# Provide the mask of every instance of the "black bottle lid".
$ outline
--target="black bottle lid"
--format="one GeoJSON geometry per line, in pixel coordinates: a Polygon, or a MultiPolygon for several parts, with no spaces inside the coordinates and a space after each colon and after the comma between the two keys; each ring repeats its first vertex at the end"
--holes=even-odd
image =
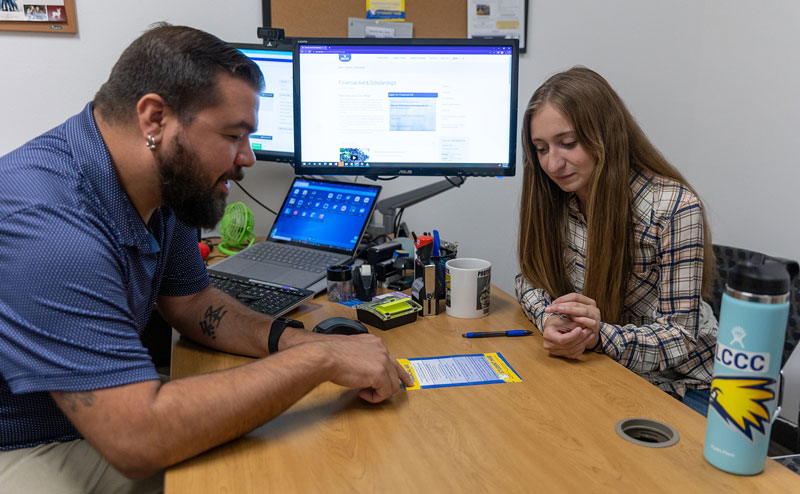
{"type": "Polygon", "coordinates": [[[332,265],[327,267],[327,280],[332,281],[347,281],[352,279],[352,267],[348,265],[332,265]]]}
{"type": "Polygon", "coordinates": [[[793,261],[783,261],[771,259],[765,261],[762,256],[755,256],[753,259],[739,263],[731,269],[727,281],[728,287],[736,291],[762,295],[783,295],[789,292],[791,279],[798,274],[798,263],[793,261]]]}

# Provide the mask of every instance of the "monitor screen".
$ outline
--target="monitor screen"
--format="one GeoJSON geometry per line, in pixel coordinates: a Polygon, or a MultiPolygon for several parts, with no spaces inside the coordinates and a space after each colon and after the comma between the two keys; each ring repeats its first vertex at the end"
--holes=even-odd
{"type": "Polygon", "coordinates": [[[292,48],[289,44],[270,47],[254,44],[244,44],[230,43],[259,66],[264,77],[265,87],[259,98],[258,128],[250,137],[251,146],[257,159],[267,161],[294,162],[293,73],[293,55],[292,48]]]}
{"type": "Polygon", "coordinates": [[[515,175],[518,67],[518,40],[439,39],[296,39],[295,92],[295,173],[308,175],[337,174],[378,176],[385,175],[411,175],[492,176],[515,175]]]}

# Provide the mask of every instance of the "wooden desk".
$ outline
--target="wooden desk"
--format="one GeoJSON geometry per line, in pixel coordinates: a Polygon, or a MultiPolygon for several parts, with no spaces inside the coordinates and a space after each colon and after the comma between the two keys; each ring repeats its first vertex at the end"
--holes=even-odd
{"type": "MultiPolygon", "coordinates": [[[[500,351],[523,379],[522,383],[402,391],[385,404],[371,405],[358,399],[355,392],[326,382],[280,416],[244,437],[168,469],[166,476],[166,494],[208,492],[404,492],[582,492],[781,493],[800,492],[800,476],[769,459],[764,472],[752,477],[739,477],[714,469],[702,456],[706,419],[613,361],[599,354],[586,354],[577,362],[547,356],[540,337],[465,339],[460,334],[468,330],[501,330],[531,327],[513,298],[494,286],[492,293],[492,312],[488,318],[473,320],[457,319],[441,314],[384,332],[370,327],[370,332],[380,336],[396,357],[422,357],[500,351]],[[615,434],[614,424],[624,417],[648,417],[668,423],[680,432],[680,442],[669,448],[647,448],[628,443],[615,434]]],[[[172,373],[175,378],[241,365],[251,359],[211,351],[182,340],[174,347],[172,373]]],[[[308,326],[333,315],[354,317],[353,309],[327,302],[323,295],[293,314],[308,326]]]]}

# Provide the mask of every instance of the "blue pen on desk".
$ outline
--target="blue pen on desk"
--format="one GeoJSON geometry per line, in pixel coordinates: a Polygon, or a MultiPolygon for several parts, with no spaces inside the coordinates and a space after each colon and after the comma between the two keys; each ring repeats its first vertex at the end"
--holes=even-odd
{"type": "Polygon", "coordinates": [[[440,239],[438,230],[434,229],[432,233],[433,233],[433,241],[432,256],[436,257],[440,256],[440,239]]]}
{"type": "Polygon", "coordinates": [[[471,332],[463,333],[461,337],[468,338],[498,337],[505,336],[511,337],[518,336],[524,336],[533,334],[532,330],[510,330],[508,331],[477,332],[471,332]]]}

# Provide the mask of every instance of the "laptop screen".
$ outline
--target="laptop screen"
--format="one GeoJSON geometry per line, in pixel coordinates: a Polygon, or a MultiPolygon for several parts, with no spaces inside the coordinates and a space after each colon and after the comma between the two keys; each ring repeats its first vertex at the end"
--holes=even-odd
{"type": "Polygon", "coordinates": [[[296,176],[269,235],[270,240],[290,243],[351,254],[355,250],[372,214],[381,187],[377,185],[346,183],[318,180],[311,180],[296,176]]]}

